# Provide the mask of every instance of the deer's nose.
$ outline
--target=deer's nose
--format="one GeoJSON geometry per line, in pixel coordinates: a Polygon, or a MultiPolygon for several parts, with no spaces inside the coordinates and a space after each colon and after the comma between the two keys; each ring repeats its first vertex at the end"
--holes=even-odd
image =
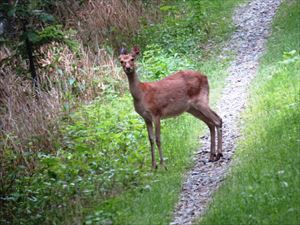
{"type": "Polygon", "coordinates": [[[130,71],[131,70],[131,66],[130,65],[126,65],[125,68],[126,71],[130,71]]]}

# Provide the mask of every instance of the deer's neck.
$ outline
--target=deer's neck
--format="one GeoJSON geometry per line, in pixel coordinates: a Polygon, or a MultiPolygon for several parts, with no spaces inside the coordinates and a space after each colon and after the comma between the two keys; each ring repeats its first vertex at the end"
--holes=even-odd
{"type": "Polygon", "coordinates": [[[128,79],[129,83],[129,87],[131,94],[135,101],[136,100],[140,100],[142,97],[142,92],[140,88],[140,84],[141,82],[139,80],[137,75],[135,71],[129,74],[127,74],[128,79]]]}

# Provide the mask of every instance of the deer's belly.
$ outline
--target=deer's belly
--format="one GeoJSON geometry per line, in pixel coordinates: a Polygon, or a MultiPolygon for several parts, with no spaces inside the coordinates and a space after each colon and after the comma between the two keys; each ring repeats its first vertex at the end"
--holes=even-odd
{"type": "Polygon", "coordinates": [[[181,114],[189,109],[189,105],[188,101],[182,102],[174,101],[170,101],[163,104],[154,104],[146,106],[138,102],[135,102],[134,106],[137,113],[145,119],[147,119],[152,120],[154,116],[155,117],[157,116],[163,119],[164,118],[173,117],[177,116],[181,114]]]}
{"type": "Polygon", "coordinates": [[[189,106],[188,104],[168,104],[168,105],[162,108],[161,111],[161,117],[163,118],[174,117],[179,115],[188,110],[189,106]]]}

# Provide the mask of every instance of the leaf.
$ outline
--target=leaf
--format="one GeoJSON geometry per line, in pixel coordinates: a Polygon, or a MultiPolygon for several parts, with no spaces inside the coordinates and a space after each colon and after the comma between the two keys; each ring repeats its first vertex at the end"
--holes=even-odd
{"type": "Polygon", "coordinates": [[[14,7],[10,9],[7,13],[8,16],[10,17],[14,17],[16,12],[16,8],[14,7]]]}
{"type": "Polygon", "coordinates": [[[77,80],[73,77],[68,80],[70,86],[72,86],[76,81],[77,80]]]}
{"type": "Polygon", "coordinates": [[[44,13],[41,13],[39,17],[41,21],[48,23],[56,22],[55,21],[55,19],[53,15],[43,12],[44,13]]]}
{"type": "Polygon", "coordinates": [[[36,43],[40,41],[40,38],[38,34],[34,31],[27,31],[26,34],[25,34],[29,41],[33,43],[36,43]]]}
{"type": "Polygon", "coordinates": [[[283,188],[287,188],[289,186],[287,182],[285,181],[283,181],[282,180],[281,185],[283,188]]]}
{"type": "Polygon", "coordinates": [[[89,225],[93,223],[93,221],[92,220],[88,220],[84,222],[86,223],[85,224],[89,225]]]}
{"type": "Polygon", "coordinates": [[[63,76],[64,74],[63,70],[59,68],[58,67],[57,71],[60,76],[63,76]]]}
{"type": "Polygon", "coordinates": [[[297,52],[296,50],[291,50],[293,51],[285,52],[283,53],[283,57],[286,59],[293,57],[297,52]]]}
{"type": "Polygon", "coordinates": [[[48,176],[51,178],[57,179],[57,173],[53,172],[55,171],[49,170],[48,171],[48,176]]]}
{"type": "Polygon", "coordinates": [[[166,6],[162,6],[161,5],[160,10],[164,12],[170,11],[172,11],[176,10],[176,7],[175,6],[164,5],[166,6]]]}

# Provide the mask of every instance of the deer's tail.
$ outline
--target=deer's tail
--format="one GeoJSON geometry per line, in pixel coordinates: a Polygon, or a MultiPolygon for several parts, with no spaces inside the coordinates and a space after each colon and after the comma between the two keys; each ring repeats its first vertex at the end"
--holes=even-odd
{"type": "Polygon", "coordinates": [[[207,105],[209,102],[209,84],[207,76],[203,76],[203,78],[201,84],[200,83],[202,95],[206,97],[203,98],[205,98],[207,105]]]}

